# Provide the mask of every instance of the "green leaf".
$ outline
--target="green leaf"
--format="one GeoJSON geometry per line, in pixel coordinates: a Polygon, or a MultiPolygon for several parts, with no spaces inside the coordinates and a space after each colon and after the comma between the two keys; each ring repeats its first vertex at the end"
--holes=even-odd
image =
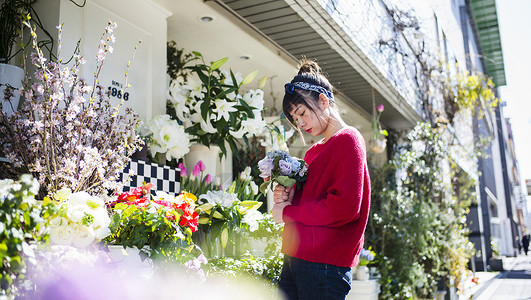
{"type": "Polygon", "coordinates": [[[285,187],[291,187],[296,184],[296,180],[287,176],[282,176],[282,175],[276,177],[276,181],[280,184],[285,187]]]}
{"type": "Polygon", "coordinates": [[[198,57],[202,57],[202,54],[201,53],[196,51],[192,51],[192,55],[193,54],[198,57]]]}
{"type": "Polygon", "coordinates": [[[255,70],[247,75],[242,81],[240,85],[240,86],[248,84],[254,80],[258,73],[258,70],[255,70]]]}
{"type": "Polygon", "coordinates": [[[272,181],[265,181],[260,185],[259,189],[261,193],[262,192],[265,196],[267,189],[269,186],[271,182],[272,181]]]}
{"type": "Polygon", "coordinates": [[[226,63],[228,59],[228,57],[227,57],[220,59],[212,63],[211,64],[210,68],[211,70],[215,70],[219,69],[222,65],[226,63]]]}

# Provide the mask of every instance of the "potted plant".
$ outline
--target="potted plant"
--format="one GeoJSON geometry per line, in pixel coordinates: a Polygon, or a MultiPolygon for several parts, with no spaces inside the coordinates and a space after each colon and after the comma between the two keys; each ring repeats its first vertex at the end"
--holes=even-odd
{"type": "Polygon", "coordinates": [[[13,47],[23,28],[23,21],[29,20],[29,14],[32,4],[37,0],[5,0],[0,8],[0,99],[0,104],[3,110],[7,115],[11,115],[17,109],[19,101],[19,94],[16,90],[21,88],[24,75],[23,69],[17,66],[8,64],[9,60],[13,57],[12,52],[13,47]]]}
{"type": "Polygon", "coordinates": [[[199,196],[197,212],[199,212],[199,227],[200,235],[196,238],[202,245],[209,258],[223,254],[230,256],[239,256],[240,247],[240,237],[243,232],[252,232],[258,229],[258,221],[264,217],[258,210],[262,203],[258,201],[258,187],[252,181],[249,170],[241,173],[228,189],[224,190],[215,189],[207,191],[199,196]]]}
{"type": "Polygon", "coordinates": [[[378,114],[374,114],[372,123],[373,135],[369,142],[369,148],[372,152],[377,153],[381,153],[385,150],[386,146],[386,138],[384,137],[388,135],[388,132],[386,130],[382,130],[380,125],[379,120],[384,109],[384,105],[380,104],[376,109],[378,114]]]}
{"type": "Polygon", "coordinates": [[[375,257],[375,253],[369,248],[370,249],[362,249],[359,255],[359,263],[356,268],[355,277],[358,280],[368,280],[369,278],[369,270],[367,266],[372,263],[375,257]]]}
{"type": "MultiPolygon", "coordinates": [[[[130,160],[130,156],[144,143],[134,130],[141,123],[138,115],[128,108],[123,113],[122,103],[117,106],[112,106],[103,86],[91,87],[80,75],[80,69],[84,59],[77,54],[70,68],[60,63],[62,58],[49,60],[45,58],[42,50],[37,44],[37,35],[31,27],[33,54],[32,61],[35,68],[35,76],[25,81],[23,91],[25,102],[11,120],[0,112],[0,144],[11,164],[10,167],[21,173],[31,173],[39,180],[42,196],[49,195],[65,187],[69,188],[74,192],[85,191],[92,195],[102,195],[112,191],[121,191],[124,183],[117,180],[120,173],[130,160]]],[[[96,67],[100,70],[114,40],[113,30],[117,25],[110,21],[100,42],[96,67]]],[[[98,71],[93,81],[97,82],[98,71]]],[[[30,27],[29,23],[25,22],[26,27],[30,27]]],[[[61,32],[59,27],[59,42],[61,32]]]]}
{"type": "Polygon", "coordinates": [[[134,188],[117,196],[113,201],[108,203],[111,211],[110,234],[105,240],[107,245],[114,245],[124,249],[131,248],[136,248],[142,258],[149,258],[154,261],[183,262],[190,260],[194,254],[201,251],[192,241],[192,233],[197,231],[199,214],[195,211],[197,198],[192,194],[183,191],[177,197],[158,191],[154,197],[150,192],[154,185],[149,183],[141,187],[134,188]]]}
{"type": "MultiPolygon", "coordinates": [[[[187,61],[198,61],[198,63],[184,67],[184,71],[171,82],[169,89],[169,108],[174,111],[174,116],[186,127],[185,131],[191,135],[191,142],[213,149],[221,158],[227,155],[228,148],[235,152],[240,139],[247,141],[247,137],[261,132],[267,125],[263,119],[261,114],[264,104],[264,93],[261,89],[265,83],[265,78],[260,81],[259,88],[242,93],[242,86],[251,83],[257,75],[257,71],[252,72],[244,78],[230,70],[226,71],[219,69],[227,62],[228,58],[223,58],[208,64],[201,53],[193,51],[194,58],[187,61]]],[[[206,154],[204,153],[193,159],[191,157],[196,150],[193,144],[190,153],[185,159],[188,168],[192,167],[200,159],[206,162],[206,154]]],[[[215,167],[214,163],[207,162],[207,165],[215,167]]],[[[209,173],[216,173],[209,170],[209,173]]]]}

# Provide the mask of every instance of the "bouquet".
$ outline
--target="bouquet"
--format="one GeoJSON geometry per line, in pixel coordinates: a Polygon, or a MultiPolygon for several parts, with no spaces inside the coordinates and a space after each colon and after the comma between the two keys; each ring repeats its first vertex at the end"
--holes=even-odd
{"type": "Polygon", "coordinates": [[[370,249],[362,249],[359,255],[359,265],[361,266],[365,266],[371,264],[371,263],[375,258],[375,252],[373,251],[369,248],[370,249]]]}
{"type": "Polygon", "coordinates": [[[276,182],[285,187],[292,187],[297,183],[301,184],[306,180],[307,176],[308,166],[304,160],[292,157],[286,151],[278,150],[267,153],[266,157],[258,162],[258,167],[261,173],[259,176],[264,178],[264,183],[261,184],[260,191],[265,194],[271,182],[276,182]]]}
{"type": "Polygon", "coordinates": [[[104,200],[98,197],[92,196],[86,192],[77,192],[73,193],[67,188],[63,188],[57,192],[52,196],[54,200],[58,202],[58,214],[50,216],[49,220],[50,228],[50,242],[56,245],[73,246],[77,248],[85,248],[91,245],[95,242],[99,242],[110,234],[109,226],[110,222],[110,218],[106,209],[104,200]]]}

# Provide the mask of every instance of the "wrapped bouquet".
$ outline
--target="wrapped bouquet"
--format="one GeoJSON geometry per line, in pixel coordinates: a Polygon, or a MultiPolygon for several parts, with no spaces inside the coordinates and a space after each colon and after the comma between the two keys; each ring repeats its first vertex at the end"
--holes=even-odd
{"type": "Polygon", "coordinates": [[[261,173],[260,175],[264,180],[260,187],[260,191],[265,194],[271,182],[276,182],[286,187],[291,187],[298,183],[302,183],[306,180],[308,167],[304,160],[297,158],[291,157],[287,151],[276,150],[267,153],[266,157],[258,162],[258,167],[261,173]]]}

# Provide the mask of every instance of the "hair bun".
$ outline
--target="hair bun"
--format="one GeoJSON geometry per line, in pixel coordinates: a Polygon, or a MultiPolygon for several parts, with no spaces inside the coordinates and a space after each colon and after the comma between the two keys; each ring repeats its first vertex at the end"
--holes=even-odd
{"type": "Polygon", "coordinates": [[[307,73],[312,74],[317,76],[321,75],[321,69],[317,63],[311,60],[303,60],[299,65],[299,70],[298,75],[303,75],[301,74],[307,73]]]}

